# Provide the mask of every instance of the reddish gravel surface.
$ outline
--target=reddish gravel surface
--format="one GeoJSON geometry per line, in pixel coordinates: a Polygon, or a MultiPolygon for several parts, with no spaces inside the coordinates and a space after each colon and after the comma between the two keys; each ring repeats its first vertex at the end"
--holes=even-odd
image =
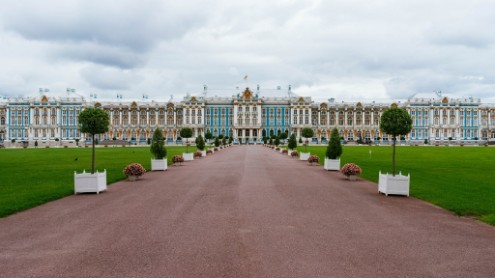
{"type": "Polygon", "coordinates": [[[151,172],[136,182],[123,181],[110,186],[108,191],[99,195],[87,194],[68,197],[0,220],[0,277],[495,277],[495,228],[476,221],[457,217],[446,211],[414,198],[380,196],[376,191],[376,184],[361,180],[349,182],[338,173],[326,171],[260,146],[237,146],[219,152],[210,157],[186,163],[185,166],[169,167],[169,172],[151,172]]]}

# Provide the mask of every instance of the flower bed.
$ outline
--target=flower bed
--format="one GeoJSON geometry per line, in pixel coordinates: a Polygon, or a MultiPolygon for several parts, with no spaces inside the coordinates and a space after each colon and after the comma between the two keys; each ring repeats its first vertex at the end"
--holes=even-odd
{"type": "Polygon", "coordinates": [[[313,165],[314,164],[319,164],[319,157],[316,155],[310,155],[308,159],[308,162],[313,165]]]}
{"type": "Polygon", "coordinates": [[[206,154],[212,154],[213,152],[211,149],[207,149],[206,152],[206,154]]]}
{"type": "Polygon", "coordinates": [[[124,169],[123,172],[127,177],[132,176],[136,176],[138,177],[144,175],[146,172],[145,168],[140,164],[138,163],[128,164],[124,169]]]}
{"type": "Polygon", "coordinates": [[[218,151],[219,150],[216,146],[214,149],[214,151],[218,151]]]}
{"type": "Polygon", "coordinates": [[[342,167],[340,171],[343,175],[348,176],[354,175],[358,175],[362,173],[362,169],[357,165],[353,163],[347,163],[342,167]]]}
{"type": "Polygon", "coordinates": [[[291,157],[297,157],[298,156],[298,152],[296,151],[292,151],[291,153],[291,157]]]}
{"type": "Polygon", "coordinates": [[[288,150],[287,149],[283,149],[282,152],[282,154],[288,154],[288,150]]]}
{"type": "Polygon", "coordinates": [[[274,150],[279,151],[280,151],[280,147],[279,149],[278,147],[274,150]]]}
{"type": "Polygon", "coordinates": [[[198,158],[202,157],[202,152],[200,151],[196,151],[195,153],[194,151],[194,155],[195,159],[197,156],[198,158]]]}

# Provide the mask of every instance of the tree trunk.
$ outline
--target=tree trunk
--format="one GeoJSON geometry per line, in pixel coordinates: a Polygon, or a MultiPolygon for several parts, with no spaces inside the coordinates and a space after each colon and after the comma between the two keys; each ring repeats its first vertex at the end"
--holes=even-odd
{"type": "Polygon", "coordinates": [[[396,142],[396,138],[395,136],[392,138],[393,142],[393,150],[392,157],[393,155],[392,160],[392,173],[394,177],[395,175],[395,154],[396,142]]]}
{"type": "Polygon", "coordinates": [[[92,134],[92,161],[91,174],[94,174],[95,170],[94,172],[95,156],[95,136],[96,135],[92,134]]]}

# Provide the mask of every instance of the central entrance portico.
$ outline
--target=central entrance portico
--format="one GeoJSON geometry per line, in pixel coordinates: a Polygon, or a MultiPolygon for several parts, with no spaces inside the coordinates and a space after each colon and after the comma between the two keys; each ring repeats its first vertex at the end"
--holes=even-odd
{"type": "Polygon", "coordinates": [[[252,143],[261,141],[261,128],[262,124],[261,117],[261,101],[258,97],[258,94],[254,95],[252,91],[247,87],[242,94],[234,99],[234,141],[241,143],[252,143]]]}

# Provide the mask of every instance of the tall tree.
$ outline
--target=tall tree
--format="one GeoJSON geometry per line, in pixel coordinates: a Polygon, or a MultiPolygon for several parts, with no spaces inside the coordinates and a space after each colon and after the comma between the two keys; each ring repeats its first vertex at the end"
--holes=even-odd
{"type": "Polygon", "coordinates": [[[78,121],[79,125],[79,129],[81,133],[87,133],[91,135],[92,141],[92,155],[91,174],[94,174],[95,154],[95,135],[104,133],[108,131],[108,127],[110,123],[109,116],[106,112],[99,108],[88,108],[80,112],[78,121]]]}
{"type": "Polygon", "coordinates": [[[305,152],[307,152],[307,150],[308,138],[312,138],[314,134],[314,133],[313,129],[309,128],[303,128],[301,132],[302,138],[303,136],[306,140],[305,145],[304,143],[305,152]]]}
{"type": "Polygon", "coordinates": [[[189,145],[188,138],[191,138],[193,134],[193,132],[191,128],[189,128],[185,127],[180,130],[180,135],[181,137],[186,139],[186,153],[188,153],[188,147],[189,145]]]}
{"type": "Polygon", "coordinates": [[[412,121],[411,117],[408,112],[404,109],[396,107],[398,105],[392,105],[392,107],[385,110],[382,114],[380,122],[380,130],[388,134],[392,135],[393,146],[392,159],[392,173],[395,177],[396,169],[396,144],[397,136],[403,135],[407,135],[412,129],[412,121]]]}

